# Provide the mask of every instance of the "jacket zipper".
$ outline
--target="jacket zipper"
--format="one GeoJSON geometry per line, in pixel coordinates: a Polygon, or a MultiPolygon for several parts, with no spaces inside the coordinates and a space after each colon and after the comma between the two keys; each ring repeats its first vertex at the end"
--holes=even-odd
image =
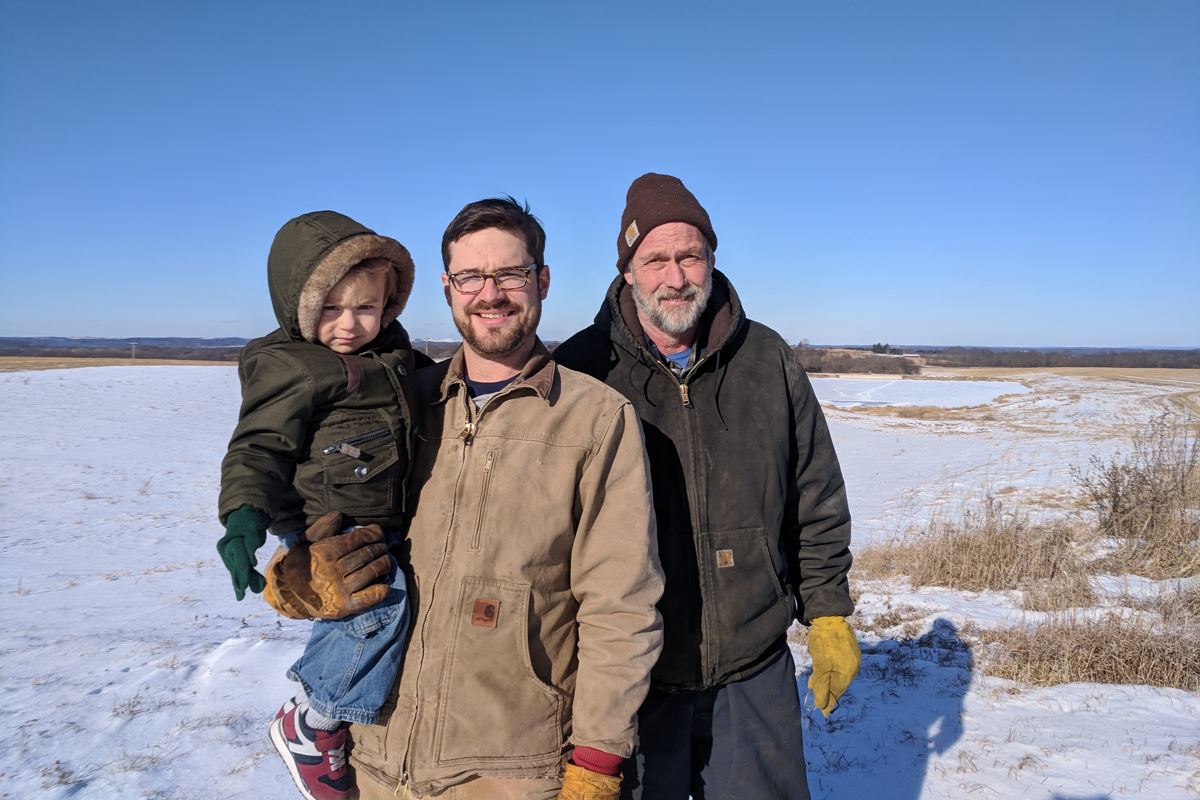
{"type": "Polygon", "coordinates": [[[421,650],[421,662],[418,667],[414,701],[414,715],[406,749],[401,778],[393,794],[400,798],[400,791],[403,787],[407,796],[411,778],[408,765],[412,750],[420,703],[419,691],[421,670],[424,660],[427,628],[433,610],[435,593],[448,556],[457,508],[457,500],[471,442],[471,437],[477,424],[472,418],[468,393],[465,385],[460,388],[464,401],[465,423],[458,437],[463,443],[463,449],[459,472],[454,487],[451,518],[447,531],[442,560],[430,588],[429,599],[422,621],[420,634],[421,650]]]}
{"type": "Polygon", "coordinates": [[[708,359],[709,355],[705,355],[686,372],[684,381],[680,381],[669,368],[664,365],[657,359],[650,355],[650,359],[678,386],[683,406],[687,408],[693,407],[690,401],[687,379],[696,369],[708,359]]]}
{"type": "MultiPolygon", "coordinates": [[[[472,403],[465,383],[460,389],[462,395],[465,420],[458,437],[464,444],[462,459],[454,488],[451,521],[447,531],[442,560],[430,588],[429,600],[421,625],[420,637],[422,658],[417,670],[413,721],[408,739],[401,777],[393,793],[397,797],[401,797],[400,790],[405,789],[404,797],[408,797],[408,790],[411,786],[411,777],[409,773],[409,765],[418,717],[420,704],[420,676],[424,661],[426,632],[434,604],[436,589],[446,562],[455,520],[459,490],[472,438],[476,430],[479,416],[472,417],[471,409],[472,403]]],[[[494,450],[485,465],[485,492],[490,468],[494,461],[494,450]]],[[[491,399],[506,394],[513,388],[511,384],[491,399]]],[[[491,404],[490,398],[485,407],[491,404]]]]}
{"type": "MultiPolygon", "coordinates": [[[[385,437],[391,433],[391,428],[385,427],[335,442],[323,449],[322,453],[325,455],[331,455],[338,452],[345,452],[344,446],[354,450],[359,445],[385,437]]],[[[350,453],[345,454],[356,457],[358,456],[350,453]]]]}
{"type": "MultiPolygon", "coordinates": [[[[650,356],[651,360],[678,386],[684,408],[692,408],[689,395],[687,379],[711,356],[711,353],[703,356],[685,373],[683,382],[679,380],[670,369],[657,359],[650,356]]],[[[701,623],[702,655],[702,673],[707,683],[716,675],[711,654],[711,637],[707,635],[707,619],[702,614],[701,623]]],[[[693,530],[700,531],[700,523],[698,502],[694,499],[690,502],[693,530]]],[[[694,453],[696,445],[694,438],[690,415],[684,418],[688,429],[688,436],[694,453]]],[[[695,469],[695,460],[693,457],[691,465],[691,482],[694,486],[696,482],[695,469]]],[[[707,574],[709,567],[697,564],[707,574]]]]}
{"type": "Polygon", "coordinates": [[[477,550],[481,547],[482,528],[492,469],[497,452],[493,450],[488,452],[483,469],[482,488],[474,533],[471,546],[471,550],[477,550]]]}

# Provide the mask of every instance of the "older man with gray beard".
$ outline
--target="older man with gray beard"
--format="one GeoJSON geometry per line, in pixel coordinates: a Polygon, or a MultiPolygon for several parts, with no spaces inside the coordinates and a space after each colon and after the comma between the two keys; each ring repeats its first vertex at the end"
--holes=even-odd
{"type": "Polygon", "coordinates": [[[786,633],[794,619],[810,626],[809,645],[815,668],[809,682],[815,704],[827,717],[857,672],[861,660],[855,634],[844,618],[854,611],[848,589],[850,518],[842,475],[821,408],[793,351],[774,331],[747,319],[731,282],[714,268],[717,239],[707,212],[677,178],[650,173],[631,184],[618,238],[618,271],[594,323],[555,350],[555,361],[603,381],[627,397],[642,421],[651,470],[660,555],[667,583],[660,603],[666,641],[638,716],[639,733],[634,755],[625,762],[623,797],[681,800],[688,798],[809,798],[802,744],[800,699],[786,633]]]}

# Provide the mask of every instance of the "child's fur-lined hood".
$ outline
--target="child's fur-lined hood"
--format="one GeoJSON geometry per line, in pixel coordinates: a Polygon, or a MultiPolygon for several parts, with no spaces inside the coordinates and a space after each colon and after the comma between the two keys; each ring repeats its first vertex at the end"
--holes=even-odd
{"type": "Polygon", "coordinates": [[[297,217],[286,223],[275,236],[268,259],[268,283],[276,318],[289,339],[315,342],[317,327],[326,295],[355,265],[368,258],[384,258],[390,261],[396,273],[395,290],[386,301],[380,328],[386,328],[402,311],[412,290],[415,269],[409,252],[396,240],[382,236],[340,213],[329,211],[318,211],[297,217]]]}

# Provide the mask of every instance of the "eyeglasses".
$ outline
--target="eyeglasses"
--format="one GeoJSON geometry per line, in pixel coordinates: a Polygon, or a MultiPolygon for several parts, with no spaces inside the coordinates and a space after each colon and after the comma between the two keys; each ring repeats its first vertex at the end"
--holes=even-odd
{"type": "Polygon", "coordinates": [[[459,292],[466,294],[474,294],[482,291],[488,279],[492,279],[496,287],[501,290],[508,291],[520,289],[527,285],[530,272],[539,268],[539,265],[535,264],[528,267],[513,267],[503,268],[491,273],[483,273],[472,270],[466,270],[448,275],[450,281],[459,292]]]}

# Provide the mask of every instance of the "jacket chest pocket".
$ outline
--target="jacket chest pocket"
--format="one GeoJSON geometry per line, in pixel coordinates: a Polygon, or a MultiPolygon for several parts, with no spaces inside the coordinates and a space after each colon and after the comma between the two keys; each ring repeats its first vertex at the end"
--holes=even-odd
{"type": "Polygon", "coordinates": [[[322,489],[326,508],[352,515],[367,516],[388,516],[397,512],[400,507],[401,478],[404,466],[399,448],[390,427],[379,427],[365,432],[341,438],[320,446],[320,464],[322,489]]]}

